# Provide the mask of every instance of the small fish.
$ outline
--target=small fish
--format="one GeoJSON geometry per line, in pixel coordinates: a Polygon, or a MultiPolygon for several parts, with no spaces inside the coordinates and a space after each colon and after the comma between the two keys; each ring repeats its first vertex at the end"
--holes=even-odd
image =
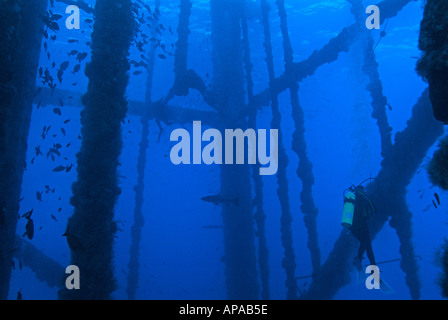
{"type": "Polygon", "coordinates": [[[33,239],[34,235],[34,223],[32,219],[30,218],[28,218],[28,221],[25,228],[26,230],[26,231],[23,235],[24,238],[25,236],[25,235],[31,240],[33,239]]]}
{"type": "Polygon", "coordinates": [[[80,41],[77,39],[70,39],[69,38],[68,43],[72,44],[73,43],[77,43],[80,41]]]}
{"type": "Polygon", "coordinates": [[[161,59],[165,60],[166,58],[167,57],[163,54],[159,54],[158,57],[161,59]]]}
{"type": "Polygon", "coordinates": [[[31,210],[22,215],[22,218],[26,218],[27,219],[31,218],[31,216],[33,212],[34,209],[31,210]]]}
{"type": "Polygon", "coordinates": [[[22,300],[23,297],[21,291],[23,289],[20,289],[17,293],[17,300],[22,300]]]}
{"type": "Polygon", "coordinates": [[[51,213],[51,218],[56,222],[58,222],[57,218],[52,214],[51,213]]]}
{"type": "Polygon", "coordinates": [[[65,168],[65,172],[70,172],[73,167],[73,164],[70,164],[70,166],[68,166],[65,168]]]}
{"type": "Polygon", "coordinates": [[[58,80],[60,84],[62,84],[63,78],[62,79],[63,75],[63,71],[62,70],[58,70],[57,75],[58,80]]]}
{"type": "Polygon", "coordinates": [[[71,73],[75,74],[80,71],[81,67],[80,63],[79,65],[78,63],[74,68],[73,72],[71,73]]]}
{"type": "Polygon", "coordinates": [[[54,155],[59,156],[57,157],[61,156],[60,152],[59,152],[58,148],[54,147],[50,149],[47,154],[47,159],[51,156],[54,161],[54,155]]]}
{"type": "Polygon", "coordinates": [[[135,75],[139,75],[143,73],[142,71],[136,71],[132,74],[135,75]]]}
{"type": "Polygon", "coordinates": [[[67,169],[66,168],[65,166],[59,166],[55,168],[54,167],[53,172],[61,172],[67,169]]]}
{"type": "Polygon", "coordinates": [[[441,201],[440,203],[440,198],[438,194],[436,193],[434,193],[435,199],[437,200],[437,204],[440,205],[441,201]]]}
{"type": "Polygon", "coordinates": [[[62,108],[64,105],[62,98],[59,98],[59,103],[62,108]]]}
{"type": "Polygon", "coordinates": [[[66,124],[70,122],[70,119],[68,119],[64,121],[64,124],[66,124]]]}
{"type": "Polygon", "coordinates": [[[239,199],[237,198],[232,199],[221,195],[220,194],[214,195],[203,197],[200,199],[206,202],[210,202],[214,204],[215,205],[224,204],[228,205],[231,203],[235,204],[233,205],[239,206],[239,199]]]}
{"type": "Polygon", "coordinates": [[[43,155],[40,149],[40,148],[39,144],[36,148],[35,146],[35,152],[36,156],[43,155]]]}
{"type": "Polygon", "coordinates": [[[65,71],[69,66],[69,61],[66,61],[62,63],[59,68],[61,71],[65,71]]]}
{"type": "Polygon", "coordinates": [[[76,59],[81,63],[87,56],[88,55],[85,51],[84,53],[80,53],[78,54],[76,59]]]}
{"type": "Polygon", "coordinates": [[[78,50],[73,50],[67,54],[70,56],[76,56],[74,55],[78,54],[78,50]]]}
{"type": "Polygon", "coordinates": [[[432,202],[435,208],[437,209],[437,206],[434,200],[432,200],[432,202]]]}
{"type": "Polygon", "coordinates": [[[58,14],[52,14],[52,13],[50,10],[51,15],[50,20],[55,21],[56,21],[62,18],[62,15],[58,14]]]}
{"type": "Polygon", "coordinates": [[[66,132],[64,128],[61,128],[61,131],[64,136],[66,136],[66,132]]]}
{"type": "Polygon", "coordinates": [[[41,192],[37,191],[36,194],[36,198],[40,203],[42,200],[42,193],[44,192],[41,192]]]}
{"type": "Polygon", "coordinates": [[[93,20],[89,18],[85,19],[84,21],[89,24],[93,23],[93,20]]]}
{"type": "Polygon", "coordinates": [[[54,113],[60,116],[61,115],[62,115],[60,108],[54,108],[53,111],[54,113]]]}

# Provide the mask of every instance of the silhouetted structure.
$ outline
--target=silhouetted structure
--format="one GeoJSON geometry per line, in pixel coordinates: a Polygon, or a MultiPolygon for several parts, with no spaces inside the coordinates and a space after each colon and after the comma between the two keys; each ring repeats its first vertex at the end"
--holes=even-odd
{"type": "MultiPolygon", "coordinates": [[[[428,81],[430,95],[434,117],[438,120],[448,124],[448,118],[448,18],[447,14],[448,10],[448,2],[441,0],[427,0],[425,4],[424,16],[421,23],[419,43],[419,48],[424,52],[417,64],[417,70],[422,77],[428,81]]],[[[448,137],[444,137],[439,143],[438,150],[435,151],[434,155],[429,164],[428,171],[431,182],[445,190],[448,190],[448,137]]],[[[440,259],[440,263],[443,271],[440,281],[443,296],[448,298],[448,241],[444,242],[440,259]]]]}
{"type": "Polygon", "coordinates": [[[0,299],[6,299],[8,294],[11,271],[11,262],[15,245],[15,238],[23,172],[26,165],[27,138],[31,119],[31,114],[36,85],[36,77],[42,39],[43,23],[40,16],[46,12],[47,0],[9,0],[0,2],[0,40],[2,44],[0,50],[0,191],[0,244],[0,299]]]}
{"type": "Polygon", "coordinates": [[[448,2],[443,0],[427,0],[425,6],[424,15],[420,29],[419,48],[423,51],[423,55],[419,60],[417,64],[417,70],[423,78],[427,80],[429,84],[429,90],[435,118],[446,123],[448,122],[448,93],[446,89],[448,86],[448,27],[448,20],[445,13],[448,12],[448,2]]]}
{"type": "MultiPolygon", "coordinates": [[[[255,254],[250,175],[250,167],[246,165],[237,165],[229,166],[221,166],[221,193],[231,198],[239,197],[239,206],[230,205],[222,207],[222,213],[224,229],[224,253],[227,294],[229,299],[259,299],[259,289],[255,254]]],[[[212,90],[213,94],[216,98],[215,107],[221,120],[218,126],[222,133],[224,129],[237,128],[246,129],[248,125],[246,121],[242,119],[241,114],[245,107],[244,87],[243,54],[241,39],[240,22],[243,15],[243,1],[235,0],[224,1],[218,0],[211,0],[212,37],[213,51],[212,55],[214,80],[212,90]]]]}
{"type": "MultiPolygon", "coordinates": [[[[137,163],[138,178],[136,186],[134,187],[135,195],[134,221],[131,232],[131,236],[130,259],[128,265],[129,271],[127,279],[127,293],[129,301],[136,299],[136,292],[138,287],[139,275],[139,269],[140,265],[139,260],[142,231],[144,223],[144,215],[142,210],[144,199],[144,182],[146,163],[147,153],[149,145],[149,111],[148,107],[152,102],[152,90],[154,71],[155,54],[157,49],[155,44],[152,44],[149,50],[148,59],[147,81],[145,99],[146,112],[141,115],[142,132],[139,146],[138,165],[137,163]]],[[[158,15],[154,15],[154,24],[151,28],[151,37],[156,38],[156,28],[159,20],[158,15]]],[[[155,10],[159,12],[160,0],[156,0],[155,6],[155,10]]]]}
{"type": "MultiPolygon", "coordinates": [[[[297,287],[295,279],[295,270],[296,266],[295,255],[292,243],[292,228],[291,226],[292,218],[289,201],[289,190],[286,172],[288,164],[288,159],[283,142],[282,133],[280,129],[278,133],[278,164],[277,181],[278,185],[277,194],[280,200],[281,212],[281,235],[282,245],[284,249],[284,256],[282,264],[286,274],[287,299],[297,299],[297,287]]],[[[262,14],[264,30],[264,44],[266,55],[266,60],[269,77],[269,83],[271,90],[271,99],[272,117],[271,128],[280,128],[281,124],[281,115],[279,107],[278,94],[273,89],[275,76],[274,71],[273,52],[271,42],[271,36],[269,20],[269,8],[266,0],[261,0],[262,14]]]]}
{"type": "Polygon", "coordinates": [[[117,165],[122,146],[121,135],[121,123],[126,115],[127,107],[125,92],[128,81],[127,73],[129,69],[128,55],[135,28],[132,0],[97,0],[95,8],[96,15],[92,40],[92,59],[85,69],[89,80],[88,92],[82,98],[85,108],[81,113],[82,131],[82,143],[78,158],[78,181],[73,184],[73,194],[71,202],[75,209],[73,216],[69,219],[67,227],[67,241],[71,250],[71,262],[82,270],[81,285],[79,290],[63,290],[59,292],[62,299],[109,299],[111,294],[115,289],[115,280],[113,274],[113,239],[117,228],[114,218],[114,208],[116,200],[121,191],[118,185],[117,165]]]}
{"type": "MultiPolygon", "coordinates": [[[[308,247],[310,251],[313,274],[318,273],[320,267],[321,261],[318,239],[316,218],[318,213],[317,207],[315,205],[312,193],[314,182],[313,166],[307,154],[307,147],[305,137],[305,126],[304,113],[300,105],[299,97],[298,93],[299,89],[299,85],[291,79],[289,86],[291,104],[292,108],[292,117],[294,122],[295,128],[293,135],[292,148],[299,158],[299,165],[296,172],[298,177],[302,181],[301,202],[301,210],[304,215],[304,221],[308,234],[308,247]]],[[[283,40],[283,47],[285,63],[285,73],[286,75],[292,70],[293,62],[293,51],[289,35],[287,21],[287,16],[283,0],[276,0],[277,5],[281,22],[281,28],[283,40]]]]}
{"type": "MultiPolygon", "coordinates": [[[[259,174],[260,164],[257,163],[252,166],[252,178],[254,182],[254,190],[255,194],[254,203],[254,219],[256,223],[256,230],[255,234],[258,239],[258,262],[260,271],[261,285],[261,298],[267,301],[270,297],[269,270],[269,252],[265,232],[265,222],[266,216],[263,205],[263,183],[262,178],[259,174]]],[[[243,40],[244,58],[244,64],[245,68],[247,89],[249,116],[248,114],[248,126],[251,128],[257,128],[257,109],[253,105],[253,88],[254,84],[252,74],[252,69],[250,45],[246,10],[243,6],[244,13],[241,22],[243,40]]],[[[246,1],[244,5],[248,5],[246,1]]]]}
{"type": "MultiPolygon", "coordinates": [[[[361,38],[365,43],[363,70],[369,81],[367,88],[372,98],[372,117],[376,119],[381,137],[382,168],[376,180],[369,186],[368,191],[377,206],[378,212],[371,224],[375,235],[389,218],[399,237],[402,265],[412,298],[418,299],[420,295],[417,264],[412,244],[411,215],[405,201],[405,189],[428,149],[442,132],[442,126],[430,117],[428,93],[423,94],[406,129],[397,135],[393,145],[385,108],[387,101],[383,94],[371,38],[362,38],[366,34],[360,26],[362,2],[350,0],[357,23],[343,29],[340,34],[303,62],[294,62],[284,1],[276,0],[282,34],[285,72],[277,78],[274,73],[270,26],[266,0],[261,0],[267,65],[270,86],[256,95],[253,88],[249,33],[244,11],[244,0],[211,0],[213,59],[213,85],[210,90],[195,71],[188,68],[189,25],[192,1],[180,0],[178,35],[174,63],[175,82],[166,96],[158,101],[152,101],[152,81],[154,69],[155,45],[150,48],[145,102],[129,102],[130,113],[141,116],[142,132],[137,168],[138,172],[127,291],[129,299],[135,299],[139,278],[139,249],[143,219],[144,175],[150,120],[184,122],[201,119],[205,125],[212,125],[220,129],[256,127],[257,109],[263,106],[272,106],[272,128],[280,129],[281,117],[278,95],[289,89],[294,126],[292,148],[299,158],[298,177],[302,180],[301,209],[308,232],[308,245],[311,255],[314,278],[309,290],[302,298],[331,299],[339,288],[347,283],[355,248],[347,234],[341,234],[325,264],[321,266],[316,221],[317,212],[312,193],[314,179],[312,164],[307,155],[304,118],[298,95],[300,81],[313,74],[320,66],[337,60],[339,53],[348,51],[353,43],[361,38]],[[196,89],[215,112],[195,110],[169,105],[173,97],[188,95],[190,89],[196,89]],[[334,270],[340,271],[335,278],[334,270]]],[[[124,97],[129,67],[127,56],[134,29],[133,10],[130,0],[98,0],[95,9],[84,7],[89,12],[96,12],[95,30],[92,36],[92,61],[85,70],[90,80],[88,92],[83,98],[85,109],[82,113],[83,139],[78,159],[78,180],[73,186],[73,202],[75,213],[68,223],[67,239],[72,251],[72,262],[83,270],[81,290],[76,292],[60,291],[60,298],[108,299],[115,288],[112,264],[114,235],[116,228],[113,218],[114,205],[119,193],[116,170],[121,147],[120,123],[127,112],[127,103],[124,97]]],[[[221,194],[239,198],[239,205],[223,206],[222,211],[224,237],[227,293],[229,299],[256,299],[260,297],[253,223],[257,226],[259,268],[261,277],[261,298],[269,299],[269,271],[263,203],[263,184],[256,165],[251,168],[247,165],[221,166],[221,194]],[[251,177],[254,181],[255,202],[251,194],[251,177]]],[[[2,67],[0,86],[2,98],[0,109],[0,151],[5,153],[0,168],[1,183],[14,191],[10,194],[0,196],[0,208],[7,218],[0,226],[9,232],[0,234],[8,240],[0,243],[0,254],[5,254],[5,248],[13,248],[18,203],[36,69],[27,69],[27,74],[19,75],[27,81],[27,91],[22,93],[24,100],[14,105],[28,105],[20,115],[23,127],[9,126],[10,104],[17,95],[8,78],[10,66],[5,63],[2,67]],[[7,153],[11,143],[17,136],[21,142],[7,153]]],[[[292,240],[292,231],[286,168],[288,161],[280,133],[279,146],[278,195],[281,207],[281,234],[285,255],[282,263],[286,274],[287,299],[297,299],[295,276],[296,263],[292,240]]],[[[39,40],[38,27],[25,35],[18,27],[10,40],[5,42],[0,54],[19,49],[18,40],[32,37],[36,44],[39,40]]],[[[379,3],[383,21],[396,15],[410,0],[386,0],[379,3]]],[[[11,253],[0,260],[0,299],[7,294],[11,253]]],[[[428,1],[423,27],[425,36],[432,31],[428,13],[436,1],[428,1]]],[[[42,89],[43,104],[56,103],[49,90],[42,89]]],[[[39,278],[52,277],[30,261],[29,266],[39,273],[39,278]]],[[[65,95],[79,99],[79,95],[55,89],[54,96],[65,95]]],[[[38,52],[26,50],[22,54],[31,60],[38,58],[38,52]]],[[[3,1],[0,13],[9,12],[12,1],[3,1]]],[[[34,9],[30,25],[40,25],[36,13],[42,9],[34,9]]],[[[6,25],[17,25],[13,14],[7,15],[11,20],[1,20],[6,25]]],[[[61,272],[60,267],[45,259],[45,264],[61,272]]],[[[432,44],[424,42],[424,50],[430,52],[432,44]]],[[[46,4],[44,0],[33,1],[33,6],[46,4]]],[[[0,34],[2,39],[8,36],[4,27],[0,34]]],[[[428,67],[426,59],[422,58],[420,66],[428,67]]],[[[21,70],[18,64],[12,64],[15,70],[21,70]]],[[[71,0],[58,0],[71,5],[71,0]]],[[[156,12],[161,3],[156,0],[156,12]]],[[[32,249],[32,256],[39,253],[32,249]]]]}

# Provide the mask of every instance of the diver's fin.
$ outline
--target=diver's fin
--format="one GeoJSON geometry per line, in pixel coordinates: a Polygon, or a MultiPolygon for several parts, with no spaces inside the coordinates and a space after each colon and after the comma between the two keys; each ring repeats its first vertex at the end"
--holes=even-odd
{"type": "Polygon", "coordinates": [[[393,290],[384,280],[380,279],[380,290],[386,294],[393,294],[394,292],[393,290]]]}
{"type": "Polygon", "coordinates": [[[357,280],[358,283],[362,283],[366,281],[367,275],[366,275],[361,263],[362,259],[358,258],[355,258],[353,264],[355,268],[356,272],[357,280]]]}
{"type": "Polygon", "coordinates": [[[357,278],[357,282],[359,283],[363,283],[365,282],[367,278],[367,274],[362,269],[356,268],[357,278]]]}

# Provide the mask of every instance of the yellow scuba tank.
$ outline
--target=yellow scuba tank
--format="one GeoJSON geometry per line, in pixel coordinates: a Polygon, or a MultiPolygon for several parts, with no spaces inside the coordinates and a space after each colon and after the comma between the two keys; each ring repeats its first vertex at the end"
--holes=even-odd
{"type": "Polygon", "coordinates": [[[350,191],[346,193],[345,192],[344,197],[343,215],[342,218],[342,226],[349,228],[352,226],[355,207],[355,203],[356,197],[355,193],[351,191],[350,191]]]}

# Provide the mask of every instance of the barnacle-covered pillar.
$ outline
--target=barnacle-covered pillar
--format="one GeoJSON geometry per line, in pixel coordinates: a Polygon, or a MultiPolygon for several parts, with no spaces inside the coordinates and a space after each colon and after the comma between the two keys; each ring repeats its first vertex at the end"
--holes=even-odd
{"type": "Polygon", "coordinates": [[[448,123],[448,29],[448,2],[443,0],[428,0],[425,5],[424,16],[421,23],[419,43],[419,48],[424,52],[417,64],[417,70],[421,76],[428,81],[434,116],[440,121],[448,123]]]}
{"type": "MultiPolygon", "coordinates": [[[[148,56],[148,61],[147,78],[145,100],[145,105],[148,109],[144,113],[141,118],[142,129],[141,138],[139,145],[139,153],[137,167],[137,175],[138,173],[137,183],[134,188],[135,192],[134,222],[131,231],[131,236],[130,259],[128,264],[129,272],[127,278],[127,295],[129,300],[134,300],[138,286],[139,276],[139,270],[140,264],[139,260],[142,230],[144,223],[144,218],[142,210],[144,199],[144,182],[147,157],[147,152],[149,144],[149,107],[152,102],[152,89],[154,72],[155,54],[157,49],[155,44],[151,44],[148,56]]],[[[153,24],[151,27],[151,37],[156,37],[156,27],[158,24],[158,15],[155,15],[153,24]]],[[[159,11],[160,4],[160,0],[156,0],[155,5],[156,11],[159,11]]]]}
{"type": "MultiPolygon", "coordinates": [[[[425,6],[424,15],[421,25],[419,43],[419,48],[424,52],[417,65],[417,70],[421,76],[428,81],[430,95],[434,117],[438,120],[448,124],[448,13],[448,2],[443,0],[427,0],[425,6]]],[[[445,136],[440,142],[438,147],[431,160],[428,167],[428,173],[431,182],[444,190],[448,190],[448,136],[445,136]]],[[[443,296],[448,298],[448,241],[442,246],[440,263],[443,271],[440,281],[443,296]]]]}
{"type": "MultiPolygon", "coordinates": [[[[448,14],[448,2],[441,0],[428,0],[425,5],[424,16],[421,25],[419,43],[419,47],[423,52],[421,59],[417,62],[417,70],[422,77],[428,81],[434,117],[438,120],[448,124],[448,14]]],[[[439,148],[435,153],[428,167],[428,171],[431,182],[445,190],[448,190],[448,137],[444,137],[439,144],[439,148]]]]}
{"type": "Polygon", "coordinates": [[[8,294],[11,271],[11,261],[15,249],[14,244],[16,230],[23,171],[25,167],[28,134],[31,118],[32,105],[35,92],[35,84],[41,44],[43,23],[40,17],[45,15],[48,0],[9,0],[0,2],[0,39],[1,43],[0,52],[0,190],[3,190],[0,194],[0,299],[6,299],[8,294]]]}
{"type": "MultiPolygon", "coordinates": [[[[281,239],[284,250],[284,257],[282,264],[286,274],[285,284],[287,288],[287,299],[297,299],[297,287],[295,277],[295,270],[296,266],[295,257],[293,246],[292,230],[291,225],[292,219],[289,200],[289,190],[286,170],[288,163],[288,159],[285,148],[283,144],[281,131],[279,131],[278,138],[278,167],[277,180],[278,184],[277,195],[278,195],[281,209],[281,239]]],[[[278,95],[273,89],[275,76],[274,71],[273,54],[268,13],[269,8],[266,0],[261,0],[261,4],[264,30],[264,44],[266,55],[266,60],[270,83],[271,95],[272,120],[271,124],[273,128],[280,129],[281,121],[281,114],[279,106],[278,95]]]]}
{"type": "Polygon", "coordinates": [[[192,5],[191,0],[180,0],[180,6],[179,21],[177,30],[178,34],[178,39],[176,43],[176,51],[174,61],[174,67],[175,79],[174,84],[165,98],[164,101],[166,103],[175,96],[187,96],[190,88],[198,90],[203,96],[206,102],[211,103],[207,96],[207,89],[201,77],[192,69],[187,69],[188,55],[188,41],[190,32],[189,27],[190,18],[192,5]]]}
{"type": "MultiPolygon", "coordinates": [[[[255,253],[254,235],[251,198],[250,167],[246,165],[221,165],[221,194],[233,198],[239,198],[238,205],[231,204],[222,206],[222,211],[225,251],[224,255],[228,299],[259,299],[259,292],[255,253]]],[[[245,106],[244,87],[244,75],[243,68],[240,20],[242,16],[242,6],[245,2],[238,0],[211,0],[212,32],[214,75],[213,91],[216,96],[216,108],[219,112],[221,132],[225,129],[247,129],[247,123],[241,115],[245,106]]]]}
{"type": "Polygon", "coordinates": [[[84,109],[81,115],[83,141],[78,156],[78,180],[72,185],[73,193],[71,202],[75,210],[67,225],[67,241],[71,249],[71,264],[78,266],[81,274],[79,290],[60,290],[60,299],[108,299],[115,288],[115,279],[113,273],[113,239],[117,228],[114,219],[114,206],[120,191],[117,172],[118,160],[122,147],[121,124],[126,114],[127,104],[125,93],[128,82],[129,63],[127,58],[135,27],[132,0],[98,0],[95,7],[96,15],[94,30],[92,34],[92,59],[85,69],[89,80],[88,91],[83,97],[84,109]]]}
{"type": "MultiPolygon", "coordinates": [[[[258,262],[260,270],[261,286],[261,299],[266,300],[270,299],[269,270],[269,264],[268,262],[269,254],[265,232],[265,223],[266,215],[263,206],[263,183],[262,178],[259,174],[260,165],[258,163],[252,166],[252,174],[254,185],[255,198],[253,202],[254,217],[256,225],[256,236],[258,239],[258,262]]],[[[249,35],[246,10],[241,21],[244,56],[244,62],[248,101],[249,114],[248,119],[249,128],[257,128],[257,109],[254,105],[253,100],[254,95],[253,90],[254,84],[252,74],[252,68],[249,35]]]]}
{"type": "MultiPolygon", "coordinates": [[[[298,94],[299,86],[293,79],[289,79],[289,88],[291,101],[292,113],[295,129],[293,136],[292,148],[299,158],[299,165],[296,172],[302,182],[301,201],[302,202],[301,209],[304,216],[304,220],[308,235],[308,240],[307,244],[310,252],[313,270],[313,274],[317,274],[320,267],[320,251],[318,242],[317,225],[316,219],[318,212],[312,193],[314,181],[313,167],[307,153],[307,147],[305,137],[305,126],[304,113],[301,107],[298,94]]],[[[285,7],[284,0],[276,0],[277,4],[281,23],[281,27],[283,42],[285,65],[285,75],[289,76],[293,66],[293,51],[288,31],[287,18],[285,7]]]]}

